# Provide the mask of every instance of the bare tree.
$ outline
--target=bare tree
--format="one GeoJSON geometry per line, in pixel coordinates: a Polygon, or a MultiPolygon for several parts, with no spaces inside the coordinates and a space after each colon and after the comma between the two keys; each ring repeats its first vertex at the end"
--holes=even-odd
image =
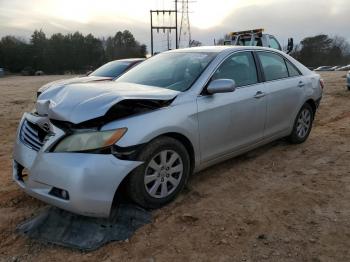
{"type": "Polygon", "coordinates": [[[202,43],[201,42],[196,40],[192,40],[190,44],[190,47],[195,47],[202,46],[202,43]]]}
{"type": "Polygon", "coordinates": [[[343,37],[341,36],[337,36],[337,35],[333,37],[332,46],[340,49],[343,55],[350,55],[350,45],[348,41],[343,37]]]}

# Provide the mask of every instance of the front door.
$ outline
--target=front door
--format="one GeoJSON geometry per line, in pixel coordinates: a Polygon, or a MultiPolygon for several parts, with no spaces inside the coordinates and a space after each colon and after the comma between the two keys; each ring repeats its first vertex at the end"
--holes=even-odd
{"type": "Polygon", "coordinates": [[[200,135],[201,159],[203,163],[212,160],[259,141],[263,136],[267,105],[265,96],[266,92],[264,83],[259,83],[255,62],[252,53],[246,51],[236,53],[232,55],[223,62],[214,74],[211,80],[220,79],[231,79],[235,81],[237,89],[233,92],[199,96],[197,100],[199,129],[200,135]]]}

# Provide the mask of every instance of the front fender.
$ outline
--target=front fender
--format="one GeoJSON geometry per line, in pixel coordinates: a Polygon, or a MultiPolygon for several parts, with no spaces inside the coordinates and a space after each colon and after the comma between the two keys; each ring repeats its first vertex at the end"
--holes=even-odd
{"type": "Polygon", "coordinates": [[[122,119],[111,122],[103,126],[102,130],[107,130],[125,127],[129,128],[127,132],[116,144],[117,146],[124,147],[128,147],[147,143],[157,137],[167,133],[177,133],[186,137],[192,144],[195,155],[195,167],[200,161],[199,136],[198,128],[197,111],[196,103],[190,101],[162,108],[156,110],[122,119]]]}

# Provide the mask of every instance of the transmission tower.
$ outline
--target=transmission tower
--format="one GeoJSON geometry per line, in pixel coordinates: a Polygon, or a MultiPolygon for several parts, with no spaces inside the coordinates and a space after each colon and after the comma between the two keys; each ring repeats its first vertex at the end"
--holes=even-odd
{"type": "Polygon", "coordinates": [[[189,47],[191,42],[191,34],[190,27],[189,14],[189,10],[188,6],[189,2],[188,0],[181,0],[182,5],[181,6],[181,11],[180,11],[182,16],[181,21],[180,27],[179,42],[179,46],[182,47],[189,47]]]}

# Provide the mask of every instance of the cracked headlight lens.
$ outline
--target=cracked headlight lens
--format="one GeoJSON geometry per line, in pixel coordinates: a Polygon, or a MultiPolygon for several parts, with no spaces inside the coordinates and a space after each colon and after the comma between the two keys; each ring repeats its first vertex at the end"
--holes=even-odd
{"type": "Polygon", "coordinates": [[[99,149],[104,148],[111,146],[121,139],[126,132],[128,128],[120,128],[115,130],[101,131],[97,131],[81,133],[76,133],[68,136],[58,143],[56,147],[54,148],[53,152],[79,152],[99,149]]]}

